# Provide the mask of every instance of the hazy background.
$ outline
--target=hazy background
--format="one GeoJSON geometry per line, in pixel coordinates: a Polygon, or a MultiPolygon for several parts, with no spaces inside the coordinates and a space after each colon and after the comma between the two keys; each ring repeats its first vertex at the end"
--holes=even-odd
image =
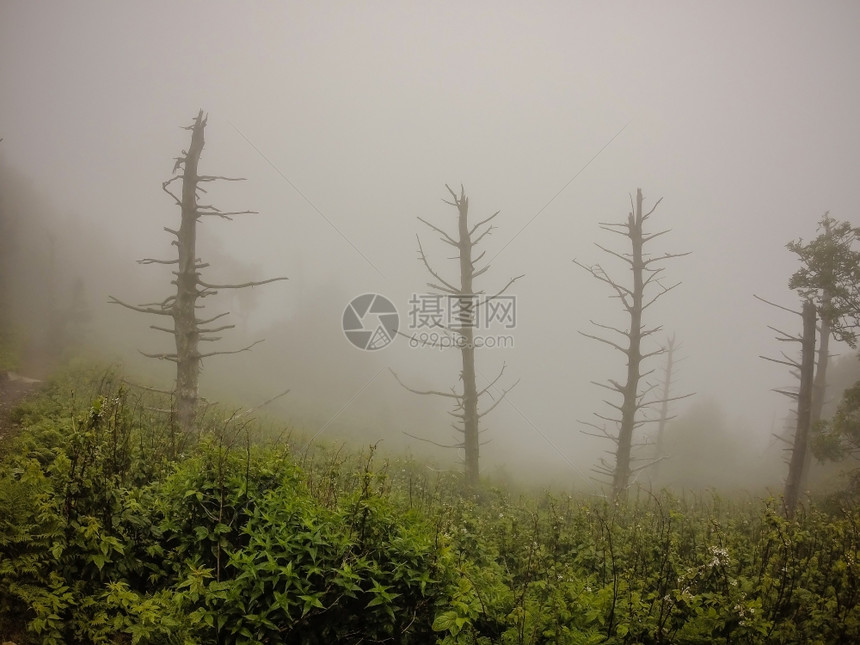
{"type": "MultiPolygon", "coordinates": [[[[788,374],[756,357],[784,350],[765,325],[796,329],[800,322],[753,299],[755,293],[793,307],[797,300],[786,284],[797,265],[784,243],[814,236],[822,212],[855,222],[860,142],[860,5],[854,2],[574,3],[295,3],[151,2],[132,6],[110,2],[3,2],[0,6],[0,159],[16,190],[4,197],[28,219],[35,199],[54,218],[42,227],[54,234],[67,294],[74,278],[83,279],[94,316],[95,340],[132,363],[137,348],[155,352],[169,347],[170,337],[148,329],[146,317],[106,305],[108,293],[137,303],[167,296],[165,272],[133,262],[140,257],[170,257],[170,237],[161,230],[178,222],[178,211],[160,188],[188,141],[187,126],[201,107],[210,115],[200,172],[249,178],[214,190],[211,201],[222,208],[251,208],[261,212],[234,222],[205,220],[199,247],[212,281],[238,281],[284,274],[291,278],[220,302],[243,330],[225,338],[224,350],[266,336],[253,352],[206,363],[203,392],[256,403],[290,387],[277,410],[309,435],[350,437],[423,453],[427,446],[405,438],[402,430],[448,442],[446,403],[415,397],[397,386],[387,367],[416,387],[448,388],[457,382],[458,353],[409,349],[403,339],[376,353],[361,352],[347,343],[340,329],[340,314],[351,297],[368,291],[386,294],[405,316],[410,293],[423,291],[428,277],[417,259],[416,232],[439,271],[456,278],[457,265],[416,216],[450,229],[455,222],[443,184],[465,185],[475,221],[501,209],[486,247],[493,266],[478,285],[491,291],[520,273],[515,349],[480,352],[477,367],[485,383],[506,362],[505,385],[522,382],[490,417],[482,455],[485,471],[532,472],[582,486],[605,443],[582,434],[580,420],[602,411],[603,392],[589,381],[623,377],[623,356],[577,334],[593,321],[624,324],[617,302],[571,260],[624,269],[593,246],[594,241],[625,252],[624,239],[601,232],[597,222],[625,220],[632,193],[641,186],[648,206],[663,196],[650,230],[673,229],[652,244],[654,253],[692,251],[692,255],[666,263],[667,280],[684,283],[647,313],[681,342],[678,390],[698,395],[675,406],[675,413],[714,421],[747,462],[737,472],[780,468],[781,452],[771,439],[789,413],[789,401],[769,390],[793,382],[788,374]]],[[[24,283],[34,268],[26,261],[15,268],[24,283]]],[[[33,245],[43,237],[35,224],[28,234],[33,245]]],[[[166,366],[156,375],[168,384],[172,374],[166,366]]],[[[732,463],[718,469],[731,479],[732,463]]]]}

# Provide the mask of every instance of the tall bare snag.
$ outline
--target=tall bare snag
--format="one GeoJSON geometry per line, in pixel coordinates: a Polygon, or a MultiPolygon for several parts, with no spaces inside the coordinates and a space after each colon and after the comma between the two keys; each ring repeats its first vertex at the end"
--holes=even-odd
{"type": "MultiPolygon", "coordinates": [[[[499,211],[473,225],[469,224],[469,202],[462,186],[459,195],[446,185],[453,201],[442,200],[457,210],[457,237],[421,218],[417,219],[440,235],[442,241],[456,249],[459,266],[459,286],[445,279],[430,265],[418,236],[419,258],[434,280],[426,284],[444,297],[453,299],[458,316],[453,325],[441,327],[443,331],[453,334],[460,349],[462,360],[461,378],[462,390],[453,389],[449,392],[415,390],[401,383],[408,390],[416,394],[444,396],[453,400],[454,408],[451,413],[456,420],[453,426],[463,439],[455,444],[430,443],[450,448],[462,448],[464,452],[466,489],[474,489],[479,483],[480,420],[498,405],[510,389],[503,390],[486,410],[479,411],[479,400],[483,395],[490,394],[504,372],[504,366],[486,387],[478,390],[475,354],[474,320],[485,292],[474,288],[474,280],[489,270],[490,264],[478,266],[486,252],[475,253],[475,248],[495,227],[490,224],[499,211]]],[[[521,275],[510,279],[500,291],[483,299],[483,304],[502,295],[521,275]]]]}
{"type": "Polygon", "coordinates": [[[628,488],[632,473],[651,464],[653,460],[642,466],[632,466],[632,455],[634,431],[646,422],[640,412],[662,401],[648,398],[653,387],[644,383],[642,379],[654,370],[642,371],[643,362],[653,356],[663,353],[663,348],[643,352],[642,343],[647,337],[662,330],[662,326],[647,327],[644,323],[644,312],[661,297],[681,283],[665,286],[661,280],[664,268],[659,263],[669,259],[685,256],[690,253],[669,253],[653,256],[645,251],[646,244],[669,231],[665,230],[655,233],[645,233],[644,226],[662,200],[657,201],[648,212],[644,212],[642,190],[637,188],[635,204],[631,196],[631,210],[625,223],[599,223],[602,229],[628,238],[631,246],[630,252],[620,253],[596,244],[601,250],[626,264],[631,272],[629,285],[609,275],[600,264],[587,265],[575,260],[576,264],[585,270],[593,277],[609,286],[615,298],[619,299],[629,319],[629,327],[623,329],[590,321],[598,329],[617,335],[618,341],[593,334],[580,332],[584,336],[605,344],[622,353],[627,359],[626,378],[623,383],[611,378],[607,384],[595,383],[621,396],[621,403],[605,402],[616,411],[613,417],[595,414],[603,423],[586,423],[599,431],[599,436],[610,439],[615,445],[615,465],[601,463],[597,472],[611,477],[613,498],[621,496],[628,488]],[[606,422],[617,427],[617,434],[606,428],[606,422]]]}
{"type": "Polygon", "coordinates": [[[176,378],[174,390],[176,421],[180,430],[189,431],[194,427],[199,402],[198,383],[202,360],[216,355],[233,354],[248,350],[260,341],[236,350],[200,352],[200,343],[220,341],[218,333],[232,328],[236,325],[216,323],[230,313],[224,312],[210,317],[200,317],[200,300],[216,294],[219,290],[249,288],[288,278],[282,277],[236,284],[213,284],[202,279],[201,270],[209,266],[198,258],[196,249],[197,225],[202,217],[211,216],[231,220],[233,216],[256,213],[250,210],[236,211],[223,211],[212,205],[199,203],[200,194],[205,192],[203,185],[217,181],[240,181],[244,179],[198,174],[198,164],[205,144],[204,135],[207,119],[201,109],[193,123],[185,129],[192,131],[189,149],[175,159],[174,176],[162,184],[163,189],[181,209],[181,219],[178,231],[165,226],[166,231],[176,238],[171,244],[177,248],[177,257],[172,259],[157,259],[147,258],[137,261],[142,264],[175,265],[174,278],[175,291],[161,302],[133,305],[110,296],[109,301],[135,311],[173,319],[173,328],[151,324],[152,329],[172,334],[175,344],[175,352],[143,353],[148,357],[176,363],[176,378]],[[179,194],[175,193],[173,185],[181,181],[179,194]]]}

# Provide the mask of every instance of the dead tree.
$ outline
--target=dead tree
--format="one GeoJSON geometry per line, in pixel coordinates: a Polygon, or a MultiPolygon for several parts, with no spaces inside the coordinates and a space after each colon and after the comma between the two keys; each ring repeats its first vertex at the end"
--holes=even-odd
{"type": "Polygon", "coordinates": [[[660,464],[667,456],[664,451],[664,437],[665,429],[669,421],[676,417],[669,414],[669,406],[672,401],[694,396],[694,392],[680,396],[672,397],[671,393],[674,380],[677,376],[675,369],[678,361],[676,354],[678,347],[674,333],[667,341],[665,346],[666,360],[663,374],[659,415],[657,422],[658,426],[656,432],[654,466],[653,476],[657,477],[660,464]]]}
{"type": "Polygon", "coordinates": [[[242,289],[288,279],[283,277],[237,284],[215,284],[202,280],[201,270],[210,266],[199,259],[196,248],[197,224],[202,217],[210,216],[230,220],[233,216],[256,213],[256,211],[223,211],[212,205],[199,203],[200,194],[206,192],[204,185],[216,181],[241,181],[245,179],[199,174],[198,165],[204,146],[204,132],[208,118],[201,109],[193,123],[184,129],[192,131],[189,149],[175,159],[174,176],[162,183],[162,188],[181,209],[181,219],[178,231],[165,226],[165,230],[176,238],[172,243],[177,249],[177,257],[172,259],[157,259],[147,258],[137,261],[141,264],[176,265],[172,283],[176,291],[160,302],[132,305],[111,296],[108,301],[138,312],[172,318],[173,328],[151,324],[151,328],[172,335],[175,343],[175,352],[143,353],[146,357],[176,362],[176,379],[174,389],[176,423],[180,429],[187,432],[194,428],[199,401],[198,382],[203,359],[218,355],[233,354],[249,350],[261,340],[236,350],[200,352],[200,342],[216,342],[222,338],[214,334],[234,328],[232,324],[213,324],[230,314],[226,311],[210,317],[199,317],[202,306],[197,301],[216,294],[223,289],[242,289]],[[173,185],[181,181],[181,193],[174,192],[173,185]]]}
{"type": "Polygon", "coordinates": [[[672,382],[672,373],[674,365],[675,339],[674,333],[668,340],[664,348],[666,352],[666,362],[664,370],[663,387],[663,398],[661,404],[656,437],[656,450],[658,458],[663,456],[663,434],[667,423],[670,418],[668,414],[669,399],[672,382]]]}
{"type": "Polygon", "coordinates": [[[802,332],[800,336],[789,334],[774,327],[768,327],[777,333],[776,339],[781,342],[795,342],[801,344],[801,357],[799,362],[783,352],[780,359],[762,356],[760,358],[789,367],[799,379],[798,391],[786,388],[775,388],[774,391],[796,400],[796,421],[793,438],[789,449],[790,455],[788,463],[789,468],[784,490],[784,505],[787,517],[791,517],[795,512],[805,478],[805,472],[808,467],[809,440],[812,423],[816,354],[816,331],[818,315],[816,305],[809,299],[804,300],[801,312],[795,311],[757,297],[761,301],[802,317],[802,332]]]}
{"type": "Polygon", "coordinates": [[[417,394],[442,396],[452,400],[454,407],[450,414],[457,420],[451,425],[463,438],[455,444],[445,444],[412,436],[441,447],[464,449],[464,472],[466,489],[475,489],[479,482],[480,420],[497,406],[513,387],[494,393],[494,389],[504,373],[505,365],[486,387],[478,390],[475,360],[475,332],[478,308],[499,297],[522,275],[510,279],[504,287],[492,296],[486,296],[484,290],[474,290],[474,280],[490,268],[489,263],[479,268],[477,264],[484,258],[485,251],[475,255],[475,248],[495,228],[491,223],[499,211],[473,225],[468,220],[469,203],[462,186],[459,195],[446,185],[453,200],[443,202],[457,209],[457,237],[452,236],[441,228],[419,217],[419,221],[440,235],[442,241],[456,249],[459,266],[460,282],[458,286],[443,277],[430,265],[418,235],[419,259],[435,281],[426,284],[454,305],[457,316],[451,323],[438,325],[439,330],[452,334],[455,340],[452,344],[461,350],[462,364],[460,379],[463,389],[452,388],[450,392],[419,390],[406,386],[395,373],[395,377],[405,389],[417,394]],[[496,400],[486,409],[479,412],[479,401],[483,395],[490,395],[496,400]]]}
{"type": "Polygon", "coordinates": [[[610,346],[623,354],[627,360],[627,374],[624,384],[610,378],[608,384],[594,383],[621,396],[621,404],[604,401],[620,415],[611,417],[594,413],[604,424],[585,423],[599,431],[598,436],[610,439],[615,445],[615,466],[602,463],[597,472],[611,477],[613,499],[621,496],[628,487],[632,473],[650,465],[650,463],[634,468],[630,465],[634,431],[647,421],[640,413],[659,402],[647,398],[654,387],[643,383],[642,379],[653,371],[642,372],[642,365],[646,359],[663,353],[663,348],[643,352],[642,343],[647,337],[662,330],[662,326],[646,327],[643,322],[643,313],[657,300],[680,284],[665,285],[660,281],[664,267],[658,265],[665,260],[684,256],[690,253],[668,253],[652,256],[644,251],[646,243],[670,231],[666,230],[649,234],[644,233],[644,225],[660,203],[660,198],[648,212],[643,212],[643,197],[641,189],[637,189],[635,204],[631,196],[631,210],[625,223],[600,223],[601,229],[629,238],[631,246],[630,253],[619,253],[597,244],[602,251],[622,261],[630,268],[632,283],[629,287],[608,274],[600,264],[586,265],[577,260],[573,261],[599,281],[609,286],[629,317],[629,325],[627,330],[590,321],[596,328],[619,335],[622,340],[618,342],[593,334],[579,332],[584,336],[610,346]],[[606,428],[606,421],[617,427],[617,435],[606,428]]]}

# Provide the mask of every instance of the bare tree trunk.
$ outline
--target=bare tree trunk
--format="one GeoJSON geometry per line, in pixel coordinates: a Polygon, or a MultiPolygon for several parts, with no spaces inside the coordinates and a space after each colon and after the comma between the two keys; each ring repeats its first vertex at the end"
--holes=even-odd
{"type": "MultiPolygon", "coordinates": [[[[832,332],[832,321],[833,289],[837,280],[831,265],[827,277],[820,291],[821,295],[820,305],[818,309],[821,330],[812,397],[811,420],[812,426],[821,419],[826,398],[827,376],[827,370],[829,363],[829,343],[832,332]]],[[[834,233],[832,220],[825,214],[822,224],[824,230],[823,235],[825,240],[832,241],[834,233]]],[[[809,465],[811,453],[807,453],[807,466],[809,465]]],[[[804,478],[808,473],[808,468],[804,468],[804,478]]]]}
{"type": "MultiPolygon", "coordinates": [[[[831,325],[827,319],[822,318],[814,381],[813,390],[811,420],[813,424],[821,420],[824,406],[826,402],[827,378],[827,372],[829,364],[829,343],[831,335],[831,325]]],[[[825,298],[823,306],[828,307],[829,298],[825,298]]]]}
{"type": "Polygon", "coordinates": [[[182,210],[179,230],[164,229],[176,237],[177,257],[169,260],[147,258],[137,261],[142,264],[176,265],[174,276],[175,293],[160,302],[140,305],[132,305],[111,296],[108,301],[141,313],[172,317],[173,329],[152,325],[152,329],[171,334],[175,344],[175,352],[143,353],[147,357],[175,362],[177,367],[174,391],[177,425],[182,431],[189,432],[195,428],[199,397],[198,384],[202,359],[216,355],[233,354],[249,350],[255,343],[237,350],[200,353],[199,341],[217,341],[221,338],[212,334],[233,328],[232,323],[211,327],[205,326],[229,314],[225,312],[206,319],[197,318],[201,307],[197,300],[217,293],[222,289],[240,289],[288,279],[283,277],[237,284],[210,284],[201,279],[200,270],[208,266],[197,259],[196,242],[196,225],[202,216],[213,216],[228,220],[234,216],[254,213],[254,211],[222,211],[211,205],[198,204],[198,191],[202,190],[199,184],[218,180],[237,181],[242,179],[198,174],[198,165],[205,142],[204,135],[207,119],[201,109],[192,125],[186,128],[192,132],[190,148],[175,160],[174,173],[181,169],[182,173],[164,182],[162,188],[182,210]],[[171,191],[171,184],[178,179],[182,180],[181,197],[171,191]]]}
{"type": "Polygon", "coordinates": [[[671,392],[672,376],[674,364],[674,354],[676,346],[676,341],[674,333],[667,341],[666,350],[666,366],[664,372],[663,388],[661,405],[655,444],[656,453],[655,457],[654,474],[655,478],[659,473],[660,463],[665,456],[663,451],[664,437],[665,429],[669,419],[669,405],[671,392]]]}
{"type": "Polygon", "coordinates": [[[473,309],[478,305],[475,301],[473,288],[474,266],[472,255],[473,244],[468,223],[468,200],[462,192],[460,199],[455,198],[458,211],[459,252],[461,283],[459,304],[460,328],[455,328],[461,336],[463,345],[461,349],[463,392],[462,402],[463,414],[465,473],[466,488],[475,489],[479,482],[479,452],[480,448],[478,416],[478,399],[475,366],[474,335],[474,323],[477,312],[473,309]]]}
{"type": "MultiPolygon", "coordinates": [[[[487,218],[470,227],[468,219],[468,200],[462,187],[459,195],[446,185],[454,201],[443,200],[458,209],[458,233],[456,239],[440,228],[420,218],[421,222],[441,235],[441,240],[458,250],[460,281],[459,286],[444,279],[428,262],[419,238],[419,257],[427,270],[437,282],[427,284],[457,303],[457,318],[451,325],[441,327],[457,335],[462,357],[461,379],[463,386],[462,393],[417,390],[407,386],[394,374],[403,387],[416,394],[442,396],[454,400],[455,408],[452,414],[457,420],[453,427],[462,434],[462,441],[452,445],[448,445],[420,437],[413,437],[445,448],[460,448],[464,450],[464,482],[467,489],[474,490],[479,484],[480,419],[494,409],[504,398],[511,389],[490,392],[504,372],[504,365],[497,376],[483,389],[478,390],[475,360],[474,331],[477,321],[479,303],[474,288],[473,279],[488,271],[489,264],[477,269],[476,264],[483,258],[484,253],[474,256],[474,247],[494,229],[490,222],[498,215],[498,211],[487,218]],[[484,412],[479,411],[479,400],[482,394],[494,394],[495,401],[484,412]]],[[[484,303],[500,296],[522,275],[508,281],[504,288],[494,295],[484,299],[484,303]]]]}
{"type": "Polygon", "coordinates": [[[808,300],[803,303],[802,315],[803,319],[802,352],[800,378],[800,388],[798,394],[797,423],[796,429],[784,494],[785,513],[790,517],[794,515],[800,495],[807,450],[812,410],[813,386],[815,363],[816,306],[808,300]]]}
{"type": "MultiPolygon", "coordinates": [[[[827,318],[820,317],[820,335],[818,343],[817,360],[815,368],[815,375],[812,388],[812,396],[810,426],[810,435],[814,430],[816,425],[822,418],[824,406],[826,402],[827,380],[827,372],[829,364],[829,343],[831,335],[831,324],[827,318]]],[[[813,462],[812,450],[806,450],[801,486],[806,488],[813,462]]],[[[822,299],[822,309],[825,311],[829,310],[831,298],[829,293],[825,293],[822,299]]]]}
{"type": "Polygon", "coordinates": [[[197,300],[199,295],[196,253],[196,227],[198,216],[197,205],[198,163],[204,144],[205,121],[201,110],[192,126],[191,144],[185,157],[182,178],[181,203],[181,224],[177,235],[178,257],[178,270],[176,274],[176,298],[172,313],[174,320],[174,333],[177,361],[177,374],[175,388],[177,421],[180,428],[187,431],[194,427],[198,404],[198,382],[200,370],[199,333],[196,314],[197,300]]]}
{"type": "Polygon", "coordinates": [[[643,296],[643,259],[642,255],[643,241],[642,226],[643,222],[642,209],[643,198],[641,189],[637,189],[635,211],[628,216],[628,235],[632,244],[631,265],[633,281],[629,311],[630,319],[627,354],[628,361],[627,380],[623,390],[622,415],[619,431],[616,455],[616,465],[613,481],[613,496],[617,498],[627,489],[631,472],[630,461],[633,434],[636,424],[637,401],[639,390],[641,355],[643,296]]]}
{"type": "Polygon", "coordinates": [[[644,212],[642,190],[637,189],[635,202],[626,222],[614,224],[601,223],[602,229],[628,237],[631,244],[631,253],[617,253],[598,245],[601,250],[627,263],[632,273],[632,285],[628,287],[610,277],[600,264],[588,266],[574,260],[576,264],[588,271],[595,278],[609,285],[629,316],[629,327],[625,330],[593,322],[599,328],[617,333],[626,340],[626,346],[599,336],[579,332],[583,335],[608,345],[621,352],[627,358],[627,375],[624,384],[611,380],[604,387],[620,394],[622,398],[621,405],[606,402],[621,415],[614,418],[597,415],[600,419],[617,424],[618,435],[611,435],[605,428],[592,423],[586,423],[599,430],[602,436],[612,440],[616,445],[614,467],[603,466],[597,471],[611,476],[613,498],[621,497],[627,491],[633,471],[631,456],[635,429],[644,422],[636,417],[641,410],[658,402],[645,400],[650,387],[643,392],[640,388],[642,362],[649,357],[663,353],[663,348],[642,354],[642,339],[660,330],[660,326],[646,329],[643,325],[643,312],[659,298],[678,285],[664,286],[659,279],[663,269],[658,263],[668,259],[684,256],[688,253],[669,253],[647,258],[642,250],[647,242],[669,231],[646,234],[642,227],[659,204],[659,199],[648,213],[644,212]],[[645,292],[649,285],[658,288],[658,293],[646,298],[645,292]]]}

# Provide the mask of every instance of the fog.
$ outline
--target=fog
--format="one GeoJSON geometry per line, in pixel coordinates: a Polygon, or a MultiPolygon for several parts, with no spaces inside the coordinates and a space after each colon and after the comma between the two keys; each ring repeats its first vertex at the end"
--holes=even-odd
{"type": "MultiPolygon", "coordinates": [[[[594,332],[588,321],[624,326],[623,312],[608,290],[572,262],[601,263],[622,280],[624,267],[594,245],[624,252],[623,239],[600,230],[599,222],[623,222],[639,186],[649,208],[661,197],[650,230],[672,229],[652,243],[652,253],[692,252],[666,263],[666,283],[682,283],[648,310],[647,322],[676,335],[681,346],[676,392],[697,394],[673,405],[673,414],[694,419],[721,416],[721,426],[780,481],[782,452],[772,439],[790,412],[790,402],[770,389],[792,383],[789,375],[758,357],[784,351],[766,325],[796,329],[800,320],[753,299],[753,293],[790,307],[798,300],[786,287],[797,261],[784,247],[790,239],[814,237],[822,213],[855,223],[860,133],[860,6],[851,2],[599,3],[277,3],[245,5],[217,2],[123,4],[3,2],[0,6],[0,163],[13,191],[0,197],[22,220],[18,249],[37,247],[42,232],[54,231],[63,277],[57,288],[68,294],[74,277],[83,279],[93,316],[89,342],[169,385],[170,366],[141,367],[136,350],[163,351],[171,339],[150,329],[147,317],[106,304],[108,293],[134,303],[159,300],[169,293],[169,271],[135,263],[136,258],[171,256],[170,238],[161,228],[176,224],[180,213],[160,188],[188,141],[187,127],[201,107],[209,116],[201,172],[248,179],[215,187],[205,200],[222,208],[260,211],[231,222],[205,219],[198,248],[213,281],[244,281],[285,274],[290,279],[206,303],[214,313],[228,309],[238,330],[224,335],[225,350],[265,337],[252,351],[207,362],[200,387],[205,395],[249,405],[291,388],[272,410],[311,438],[376,442],[450,463],[457,457],[403,433],[452,442],[446,401],[412,395],[397,384],[390,369],[415,388],[445,390],[457,384],[459,352],[411,348],[403,336],[379,351],[359,351],[342,334],[342,313],[350,299],[364,293],[382,293],[396,305],[405,328],[411,293],[426,293],[429,276],[418,259],[416,233],[436,270],[454,280],[458,269],[445,245],[417,217],[453,232],[456,221],[445,185],[466,187],[473,222],[500,211],[484,247],[492,267],[477,283],[490,294],[522,273],[509,292],[518,299],[513,348],[478,351],[479,387],[506,365],[501,387],[519,384],[486,420],[483,471],[532,474],[571,486],[587,486],[596,461],[611,445],[583,433],[606,394],[590,382],[623,377],[624,357],[577,332],[594,332]]],[[[37,259],[19,256],[14,273],[25,286],[37,259]]]]}

